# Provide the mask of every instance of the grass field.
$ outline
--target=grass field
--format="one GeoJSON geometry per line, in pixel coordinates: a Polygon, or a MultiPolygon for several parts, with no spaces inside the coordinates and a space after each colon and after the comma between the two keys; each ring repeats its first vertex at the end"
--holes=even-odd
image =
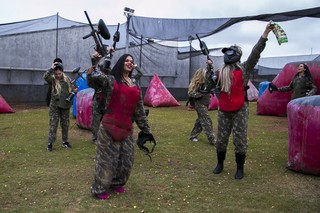
{"type": "MultiPolygon", "coordinates": [[[[60,127],[58,131],[58,140],[52,153],[47,152],[48,108],[44,107],[32,108],[20,108],[11,114],[0,114],[0,212],[191,212],[320,212],[320,177],[293,172],[286,169],[288,156],[287,152],[288,134],[286,117],[266,116],[256,116],[256,102],[250,103],[250,110],[248,134],[249,147],[245,167],[245,177],[241,180],[234,180],[234,174],[236,168],[233,143],[229,143],[224,172],[216,176],[212,171],[216,164],[216,157],[215,148],[209,144],[202,132],[199,138],[199,142],[190,142],[188,138],[196,117],[195,111],[187,111],[183,101],[180,107],[150,108],[149,121],[157,143],[151,162],[148,157],[136,147],[135,152],[135,161],[131,176],[126,186],[126,193],[121,195],[113,194],[109,200],[99,200],[92,198],[89,192],[89,188],[93,180],[95,153],[95,147],[91,142],[91,131],[79,129],[72,117],[69,133],[73,149],[65,149],[60,146],[61,140],[60,127]]],[[[210,111],[214,126],[216,133],[217,119],[217,111],[210,111]]],[[[135,126],[135,135],[138,131],[135,126]]]]}

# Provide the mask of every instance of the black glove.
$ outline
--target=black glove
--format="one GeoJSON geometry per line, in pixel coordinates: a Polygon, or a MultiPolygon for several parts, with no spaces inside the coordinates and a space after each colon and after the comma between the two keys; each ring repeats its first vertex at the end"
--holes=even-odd
{"type": "Polygon", "coordinates": [[[138,138],[136,142],[139,148],[144,151],[147,155],[153,152],[154,149],[156,145],[156,142],[152,134],[147,134],[142,131],[140,131],[138,135],[138,138]],[[151,150],[148,149],[145,145],[147,141],[148,141],[153,144],[153,146],[151,150]]]}
{"type": "Polygon", "coordinates": [[[277,86],[272,83],[271,82],[268,86],[268,89],[271,94],[273,91],[278,91],[278,90],[277,86]]]}

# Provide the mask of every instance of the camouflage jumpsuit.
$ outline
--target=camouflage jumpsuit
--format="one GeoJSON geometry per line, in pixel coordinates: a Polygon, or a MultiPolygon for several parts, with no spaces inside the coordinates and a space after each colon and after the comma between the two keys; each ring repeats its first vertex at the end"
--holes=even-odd
{"type": "MultiPolygon", "coordinates": [[[[217,143],[216,148],[218,152],[226,152],[227,146],[229,141],[229,137],[232,130],[233,134],[233,142],[235,146],[235,153],[242,154],[246,154],[247,150],[247,126],[249,113],[248,106],[248,101],[246,100],[243,107],[239,111],[227,112],[218,109],[218,132],[217,143]]],[[[247,60],[242,64],[243,68],[242,70],[242,74],[244,81],[244,88],[248,84],[249,76],[250,72],[252,72],[260,57],[260,53],[264,50],[266,44],[267,38],[260,37],[259,41],[257,43],[253,48],[247,60]]]]}
{"type": "MultiPolygon", "coordinates": [[[[90,189],[93,196],[104,193],[108,193],[117,187],[125,185],[130,175],[134,159],[134,151],[133,128],[126,138],[120,141],[115,141],[111,135],[106,130],[102,123],[100,123],[96,145],[96,160],[94,181],[90,189]]],[[[87,74],[87,79],[93,87],[101,88],[106,97],[106,103],[109,103],[113,91],[115,78],[110,75],[103,75],[95,76],[91,74],[87,74]]],[[[139,101],[134,115],[134,119],[139,129],[148,134],[151,134],[150,129],[143,105],[142,95],[140,94],[139,101]]],[[[135,87],[137,82],[133,77],[131,79],[135,87]]],[[[109,113],[107,110],[105,116],[109,113]]],[[[124,86],[125,82],[121,85],[124,86]]]]}
{"type": "MultiPolygon", "coordinates": [[[[54,87],[55,83],[54,78],[53,69],[50,68],[48,71],[46,71],[43,77],[45,80],[52,88],[51,98],[49,106],[49,125],[48,144],[52,144],[56,142],[56,138],[58,125],[60,119],[60,123],[62,134],[62,143],[64,142],[68,142],[68,136],[69,120],[70,108],[72,104],[72,102],[66,102],[65,100],[69,94],[69,90],[70,78],[68,82],[62,81],[59,82],[61,86],[61,93],[58,95],[55,94],[55,90],[54,87]]],[[[74,89],[74,85],[71,85],[72,89],[74,89]]]]}
{"type": "MultiPolygon", "coordinates": [[[[204,131],[210,144],[214,145],[216,144],[215,137],[213,131],[212,121],[208,113],[208,107],[210,103],[210,93],[214,88],[216,84],[216,82],[212,80],[213,72],[211,69],[206,71],[206,81],[204,85],[200,85],[198,91],[199,89],[198,93],[200,93],[200,90],[206,89],[206,93],[202,93],[200,98],[197,98],[193,100],[194,104],[193,104],[198,116],[196,120],[193,128],[190,135],[190,139],[195,138],[203,131],[204,131]]],[[[192,94],[189,94],[191,98],[192,98],[192,94]]]]}

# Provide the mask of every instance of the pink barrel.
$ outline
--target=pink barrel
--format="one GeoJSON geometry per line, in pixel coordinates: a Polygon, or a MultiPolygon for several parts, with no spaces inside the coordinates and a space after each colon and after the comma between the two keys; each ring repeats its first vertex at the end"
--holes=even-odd
{"type": "Polygon", "coordinates": [[[288,168],[292,170],[308,174],[311,174],[320,176],[320,94],[315,96],[305,97],[296,99],[289,102],[287,106],[288,126],[289,139],[288,148],[288,168]]]}

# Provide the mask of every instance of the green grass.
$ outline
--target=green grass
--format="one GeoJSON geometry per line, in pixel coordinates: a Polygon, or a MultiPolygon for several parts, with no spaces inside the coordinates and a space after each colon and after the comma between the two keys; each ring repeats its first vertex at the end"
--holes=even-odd
{"type": "MultiPolygon", "coordinates": [[[[91,197],[89,189],[93,179],[95,152],[95,147],[91,142],[91,131],[79,129],[72,118],[69,132],[72,149],[65,150],[60,145],[60,127],[58,131],[58,140],[54,147],[54,151],[50,153],[46,150],[48,123],[48,109],[44,107],[23,110],[19,110],[11,114],[0,114],[0,212],[319,212],[320,206],[320,177],[293,172],[285,169],[288,157],[287,151],[288,135],[286,117],[264,116],[256,116],[256,103],[250,103],[250,110],[248,134],[249,147],[245,167],[245,178],[239,181],[234,179],[235,167],[234,146],[230,140],[224,170],[219,176],[212,173],[216,160],[215,148],[208,143],[204,134],[200,135],[198,143],[190,142],[188,138],[197,114],[193,111],[187,111],[183,101],[179,107],[150,108],[149,120],[157,143],[151,162],[148,157],[136,147],[135,152],[135,161],[131,176],[126,186],[127,193],[120,195],[113,194],[109,200],[98,200],[91,197]]],[[[217,111],[210,111],[215,133],[217,125],[217,111]]],[[[135,126],[135,135],[139,132],[135,126]]]]}

